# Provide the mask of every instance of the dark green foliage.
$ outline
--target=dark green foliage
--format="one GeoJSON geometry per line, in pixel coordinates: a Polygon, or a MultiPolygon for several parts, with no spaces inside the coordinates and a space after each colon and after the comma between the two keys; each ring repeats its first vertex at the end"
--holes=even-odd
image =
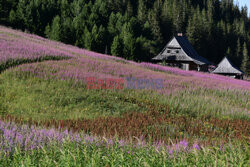
{"type": "Polygon", "coordinates": [[[244,48],[243,51],[243,57],[241,65],[241,70],[242,70],[249,73],[249,65],[250,65],[248,53],[247,46],[245,42],[243,48],[244,48]]]}
{"type": "Polygon", "coordinates": [[[61,40],[61,32],[60,17],[58,16],[56,16],[53,20],[51,27],[48,25],[46,28],[45,33],[48,38],[59,41],[61,40]]]}
{"type": "Polygon", "coordinates": [[[123,46],[121,40],[119,37],[120,36],[116,36],[113,41],[112,45],[111,46],[111,53],[112,55],[122,57],[122,56],[123,50],[122,52],[123,46]]]}
{"type": "Polygon", "coordinates": [[[145,4],[143,0],[139,0],[138,4],[138,8],[137,17],[141,23],[144,23],[147,19],[147,9],[145,4]]]}
{"type": "MultiPolygon", "coordinates": [[[[136,47],[135,44],[135,40],[133,36],[130,32],[126,32],[126,30],[124,30],[123,39],[123,43],[124,47],[123,49],[124,57],[132,60],[134,59],[136,47]]],[[[125,27],[124,29],[126,29],[125,27]]],[[[126,25],[125,26],[126,28],[126,25]]]]}
{"type": "MultiPolygon", "coordinates": [[[[84,45],[83,45],[85,48],[90,50],[91,49],[93,45],[92,46],[93,40],[91,32],[88,32],[90,31],[86,28],[88,27],[85,27],[83,37],[82,36],[84,43],[84,45]]],[[[94,31],[94,28],[93,29],[94,31]]]]}
{"type": "Polygon", "coordinates": [[[86,0],[64,0],[60,1],[54,0],[0,0],[0,24],[9,25],[19,29],[25,30],[42,36],[46,36],[52,39],[79,46],[94,51],[122,56],[127,59],[133,59],[139,61],[150,61],[164,46],[170,39],[174,35],[179,32],[185,33],[199,54],[212,62],[217,63],[226,55],[228,48],[230,49],[230,57],[234,64],[238,66],[246,66],[245,70],[250,71],[247,65],[242,64],[244,58],[242,44],[246,43],[247,50],[250,50],[250,20],[247,14],[248,12],[246,7],[241,9],[236,5],[233,4],[233,0],[205,0],[201,1],[193,0],[141,0],[137,1],[127,0],[110,0],[106,1],[98,0],[94,1],[86,0]],[[124,47],[121,52],[117,50],[118,45],[116,37],[119,36],[120,42],[124,47]]]}
{"type": "Polygon", "coordinates": [[[16,23],[16,18],[17,18],[16,14],[14,10],[11,10],[9,16],[9,20],[10,24],[15,25],[16,23]]]}
{"type": "Polygon", "coordinates": [[[136,44],[137,48],[136,49],[136,54],[134,54],[138,56],[134,58],[136,59],[134,60],[145,61],[149,60],[152,53],[151,50],[152,52],[151,44],[152,46],[152,42],[149,40],[148,40],[144,37],[141,36],[136,39],[136,44]]]}
{"type": "Polygon", "coordinates": [[[236,58],[240,58],[241,56],[242,49],[241,46],[240,39],[238,39],[237,42],[236,55],[235,53],[236,58]]]}

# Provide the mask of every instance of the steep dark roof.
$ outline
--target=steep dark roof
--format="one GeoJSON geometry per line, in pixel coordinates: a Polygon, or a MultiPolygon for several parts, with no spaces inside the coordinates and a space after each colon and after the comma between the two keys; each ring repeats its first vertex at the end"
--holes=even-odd
{"type": "Polygon", "coordinates": [[[157,56],[152,59],[155,60],[167,60],[186,61],[192,61],[200,65],[207,64],[211,64],[208,60],[198,55],[198,54],[192,46],[191,44],[185,36],[176,36],[172,38],[172,39],[165,47],[157,56]],[[179,50],[178,53],[168,53],[168,50],[172,50],[174,49],[179,50]]]}
{"type": "Polygon", "coordinates": [[[222,61],[218,64],[218,67],[211,73],[226,74],[243,74],[243,73],[239,68],[235,67],[227,57],[224,57],[222,61]]]}

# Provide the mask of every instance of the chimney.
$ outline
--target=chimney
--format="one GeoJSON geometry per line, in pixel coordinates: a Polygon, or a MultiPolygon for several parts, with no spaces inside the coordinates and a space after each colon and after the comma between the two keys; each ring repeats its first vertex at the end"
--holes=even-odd
{"type": "Polygon", "coordinates": [[[182,33],[178,33],[177,36],[183,36],[183,34],[182,33]]]}

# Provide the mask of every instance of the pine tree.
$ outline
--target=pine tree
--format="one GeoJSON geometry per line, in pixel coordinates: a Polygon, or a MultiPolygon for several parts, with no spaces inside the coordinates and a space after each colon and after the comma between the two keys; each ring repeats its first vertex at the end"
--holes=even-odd
{"type": "Polygon", "coordinates": [[[118,34],[118,30],[116,28],[117,21],[118,19],[116,15],[115,13],[114,15],[113,11],[110,15],[108,25],[108,30],[111,36],[114,36],[118,34]]]}
{"type": "MultiPolygon", "coordinates": [[[[85,27],[83,36],[82,39],[83,37],[84,48],[89,49],[87,50],[91,50],[91,49],[93,46],[92,42],[93,43],[92,33],[90,32],[89,31],[87,27],[85,27]]],[[[92,32],[94,31],[93,29],[92,32]]]]}
{"type": "Polygon", "coordinates": [[[50,38],[50,25],[48,24],[45,29],[44,33],[47,38],[50,38]]]}
{"type": "Polygon", "coordinates": [[[46,31],[45,32],[47,37],[53,40],[55,40],[60,41],[61,37],[61,32],[60,17],[58,16],[56,16],[53,20],[51,27],[49,26],[46,27],[46,31]]]}
{"type": "Polygon", "coordinates": [[[241,70],[245,72],[249,72],[249,69],[247,68],[249,65],[249,59],[247,47],[246,43],[244,43],[243,48],[243,57],[241,65],[241,70]]]}
{"type": "Polygon", "coordinates": [[[184,10],[186,10],[182,7],[184,7],[183,3],[178,3],[178,1],[174,1],[173,4],[173,23],[175,28],[175,32],[182,32],[182,28],[184,24],[185,18],[185,14],[184,10]]]}
{"type": "Polygon", "coordinates": [[[61,0],[61,6],[60,4],[61,10],[61,18],[62,20],[66,19],[66,17],[70,16],[70,6],[68,0],[61,0]]]}
{"type": "Polygon", "coordinates": [[[107,29],[111,36],[113,37],[117,35],[121,32],[124,22],[124,20],[123,16],[119,13],[114,14],[113,11],[110,15],[109,20],[107,27],[107,29]]]}
{"type": "Polygon", "coordinates": [[[231,56],[232,58],[232,53],[230,47],[228,47],[226,54],[226,56],[230,58],[231,56]]]}
{"type": "Polygon", "coordinates": [[[99,0],[100,5],[99,10],[99,14],[101,17],[100,16],[101,24],[103,25],[107,23],[109,19],[109,14],[110,16],[109,11],[110,10],[107,2],[102,0],[99,0]]]}
{"type": "Polygon", "coordinates": [[[123,52],[123,48],[121,40],[119,37],[120,36],[115,36],[115,37],[111,46],[111,53],[112,55],[122,57],[123,52]]]}
{"type": "Polygon", "coordinates": [[[236,52],[235,56],[236,54],[236,59],[240,59],[241,57],[241,49],[242,51],[241,46],[240,40],[238,37],[237,43],[236,52]]]}
{"type": "Polygon", "coordinates": [[[197,21],[196,16],[197,15],[193,15],[195,16],[189,18],[187,29],[186,35],[187,35],[189,41],[194,45],[197,43],[197,39],[198,39],[196,36],[196,31],[197,33],[196,28],[197,21]]]}
{"type": "Polygon", "coordinates": [[[129,18],[133,16],[133,7],[130,1],[128,1],[126,13],[128,18],[129,18]]]}
{"type": "Polygon", "coordinates": [[[133,34],[133,30],[132,32],[131,25],[129,23],[125,23],[123,26],[121,35],[123,42],[123,47],[124,45],[123,52],[124,58],[133,60],[134,55],[136,47],[135,49],[135,40],[133,34]]]}
{"type": "Polygon", "coordinates": [[[162,25],[161,23],[162,28],[164,31],[162,33],[164,40],[168,40],[172,37],[173,33],[174,26],[173,24],[173,20],[171,16],[171,12],[170,12],[172,8],[171,7],[169,1],[165,1],[162,8],[162,12],[160,13],[162,13],[161,17],[162,25]]]}
{"type": "Polygon", "coordinates": [[[159,44],[161,46],[163,42],[162,34],[161,31],[160,22],[158,14],[155,10],[151,10],[149,13],[149,22],[151,27],[151,31],[153,36],[153,38],[157,44],[159,44]]]}
{"type": "Polygon", "coordinates": [[[16,14],[14,10],[11,10],[9,16],[9,21],[12,26],[16,26],[16,14]]]}
{"type": "Polygon", "coordinates": [[[135,56],[135,49],[136,51],[135,43],[135,39],[134,39],[132,34],[131,33],[127,33],[124,37],[123,39],[123,43],[124,47],[123,50],[124,58],[128,59],[133,60],[135,56]]]}
{"type": "Polygon", "coordinates": [[[94,26],[91,33],[92,35],[93,44],[92,45],[91,50],[96,51],[102,53],[104,53],[105,49],[106,39],[105,40],[106,36],[106,31],[104,27],[101,25],[98,29],[97,25],[94,25],[94,26]]]}
{"type": "Polygon", "coordinates": [[[23,30],[26,28],[24,22],[25,24],[25,22],[27,15],[26,17],[25,11],[26,5],[25,0],[19,0],[17,7],[16,13],[18,25],[17,27],[22,29],[23,30]]]}
{"type": "Polygon", "coordinates": [[[136,39],[136,43],[135,60],[138,61],[146,61],[144,62],[150,61],[151,57],[150,57],[152,53],[152,48],[151,41],[141,36],[136,39]]]}
{"type": "Polygon", "coordinates": [[[76,39],[75,40],[75,35],[72,24],[72,19],[71,21],[70,17],[66,17],[62,23],[61,28],[61,41],[65,43],[72,44],[74,44],[76,39]]]}
{"type": "Polygon", "coordinates": [[[147,18],[147,10],[146,6],[144,2],[144,0],[139,0],[138,4],[138,8],[137,15],[138,18],[141,23],[145,23],[147,18]]]}
{"type": "Polygon", "coordinates": [[[211,0],[208,0],[207,5],[207,15],[209,23],[212,24],[213,22],[214,8],[214,3],[216,3],[211,0]]]}

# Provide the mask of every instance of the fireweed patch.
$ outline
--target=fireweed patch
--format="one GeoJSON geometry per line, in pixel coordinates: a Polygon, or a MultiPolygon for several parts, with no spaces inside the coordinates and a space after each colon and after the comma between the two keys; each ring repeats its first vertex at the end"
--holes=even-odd
{"type": "Polygon", "coordinates": [[[57,129],[52,128],[48,129],[25,125],[18,125],[12,122],[5,122],[0,120],[0,151],[6,155],[9,155],[15,153],[15,148],[19,148],[23,151],[33,150],[36,149],[40,149],[46,146],[56,143],[60,145],[67,141],[70,142],[74,142],[81,145],[94,145],[99,147],[103,147],[103,146],[107,148],[117,146],[121,149],[125,149],[127,147],[132,147],[136,149],[149,149],[152,145],[156,150],[168,149],[169,153],[187,151],[199,150],[199,147],[197,143],[190,143],[184,140],[170,145],[160,141],[148,144],[145,139],[141,137],[137,142],[131,142],[123,140],[119,140],[116,138],[108,138],[89,135],[82,133],[74,133],[71,131],[66,130],[61,127],[57,129]]]}

